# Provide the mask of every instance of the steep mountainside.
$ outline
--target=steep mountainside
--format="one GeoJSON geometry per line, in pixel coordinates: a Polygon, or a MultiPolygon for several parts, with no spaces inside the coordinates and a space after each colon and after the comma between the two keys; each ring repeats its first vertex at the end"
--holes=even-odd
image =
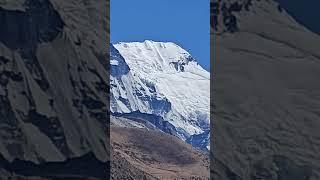
{"type": "Polygon", "coordinates": [[[299,24],[282,8],[273,0],[214,0],[211,5],[212,9],[212,58],[214,62],[213,100],[212,108],[215,119],[213,128],[212,175],[216,179],[270,179],[274,180],[287,179],[295,180],[310,179],[320,179],[320,160],[318,154],[320,147],[320,134],[318,130],[320,126],[319,116],[320,98],[320,86],[318,82],[320,75],[320,37],[316,34],[311,32],[299,24]]]}
{"type": "Polygon", "coordinates": [[[201,67],[189,53],[174,43],[168,43],[160,42],[147,41],[143,42],[121,43],[111,46],[111,110],[114,114],[128,116],[128,114],[136,118],[147,118],[161,130],[177,136],[184,140],[195,134],[199,134],[203,133],[209,129],[209,73],[201,67]],[[159,122],[152,120],[157,118],[159,122]]]}
{"type": "Polygon", "coordinates": [[[108,52],[106,48],[107,32],[103,27],[107,27],[106,13],[107,1],[97,0],[91,1],[65,0],[22,0],[16,1],[0,0],[0,20],[1,24],[0,33],[0,153],[7,161],[20,160],[32,163],[40,164],[48,162],[63,162],[68,159],[80,157],[91,152],[102,162],[108,161],[108,149],[109,143],[107,138],[108,130],[108,97],[109,84],[106,61],[108,52]]]}

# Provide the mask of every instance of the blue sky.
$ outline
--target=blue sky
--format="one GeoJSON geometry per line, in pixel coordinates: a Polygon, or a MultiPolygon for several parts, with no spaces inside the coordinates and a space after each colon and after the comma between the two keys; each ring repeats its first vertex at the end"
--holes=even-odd
{"type": "Polygon", "coordinates": [[[122,42],[151,40],[158,41],[173,42],[179,45],[188,51],[198,62],[204,68],[209,71],[210,69],[210,33],[209,0],[111,0],[111,15],[110,25],[111,37],[111,43],[122,42]]]}

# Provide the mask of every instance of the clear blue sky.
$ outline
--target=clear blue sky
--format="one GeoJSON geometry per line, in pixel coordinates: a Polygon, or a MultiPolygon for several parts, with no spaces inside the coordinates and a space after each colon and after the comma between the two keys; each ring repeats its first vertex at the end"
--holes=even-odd
{"type": "Polygon", "coordinates": [[[110,25],[111,37],[111,43],[122,42],[151,40],[158,41],[173,42],[179,45],[188,51],[198,62],[204,68],[209,71],[210,67],[210,9],[209,0],[111,0],[110,10],[111,8],[111,21],[110,25]]]}

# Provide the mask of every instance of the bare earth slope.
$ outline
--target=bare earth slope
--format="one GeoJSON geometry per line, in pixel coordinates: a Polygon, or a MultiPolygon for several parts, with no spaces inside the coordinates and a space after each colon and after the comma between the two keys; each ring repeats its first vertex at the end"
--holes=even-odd
{"type": "Polygon", "coordinates": [[[207,156],[196,150],[190,145],[175,137],[161,132],[144,129],[117,127],[112,127],[111,130],[112,158],[111,175],[113,179],[161,179],[209,179],[209,159],[207,156]]]}

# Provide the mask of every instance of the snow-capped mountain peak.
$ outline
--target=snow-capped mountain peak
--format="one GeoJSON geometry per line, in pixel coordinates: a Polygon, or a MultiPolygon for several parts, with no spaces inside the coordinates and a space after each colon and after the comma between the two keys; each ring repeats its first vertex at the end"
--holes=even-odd
{"type": "MultiPolygon", "coordinates": [[[[130,42],[126,43],[122,42],[114,45],[121,53],[126,59],[131,66],[134,71],[141,70],[147,75],[152,74],[159,71],[172,73],[179,72],[198,70],[203,71],[202,67],[198,65],[194,58],[185,50],[179,46],[171,42],[158,42],[147,40],[143,42],[130,42]],[[192,65],[192,68],[184,68],[187,67],[191,67],[187,65],[192,65]]],[[[208,73],[202,73],[201,75],[208,77],[208,73]]]]}
{"type": "Polygon", "coordinates": [[[111,91],[112,95],[111,110],[115,113],[126,113],[139,112],[159,116],[172,125],[180,138],[185,139],[192,135],[202,133],[209,128],[209,96],[210,74],[200,66],[194,58],[185,50],[176,44],[169,42],[158,42],[147,40],[143,42],[123,42],[114,44],[115,51],[111,51],[111,62],[112,68],[116,66],[120,68],[115,61],[117,59],[124,59],[129,71],[121,76],[111,76],[111,91]],[[115,58],[114,54],[118,54],[122,55],[115,58]]]}

